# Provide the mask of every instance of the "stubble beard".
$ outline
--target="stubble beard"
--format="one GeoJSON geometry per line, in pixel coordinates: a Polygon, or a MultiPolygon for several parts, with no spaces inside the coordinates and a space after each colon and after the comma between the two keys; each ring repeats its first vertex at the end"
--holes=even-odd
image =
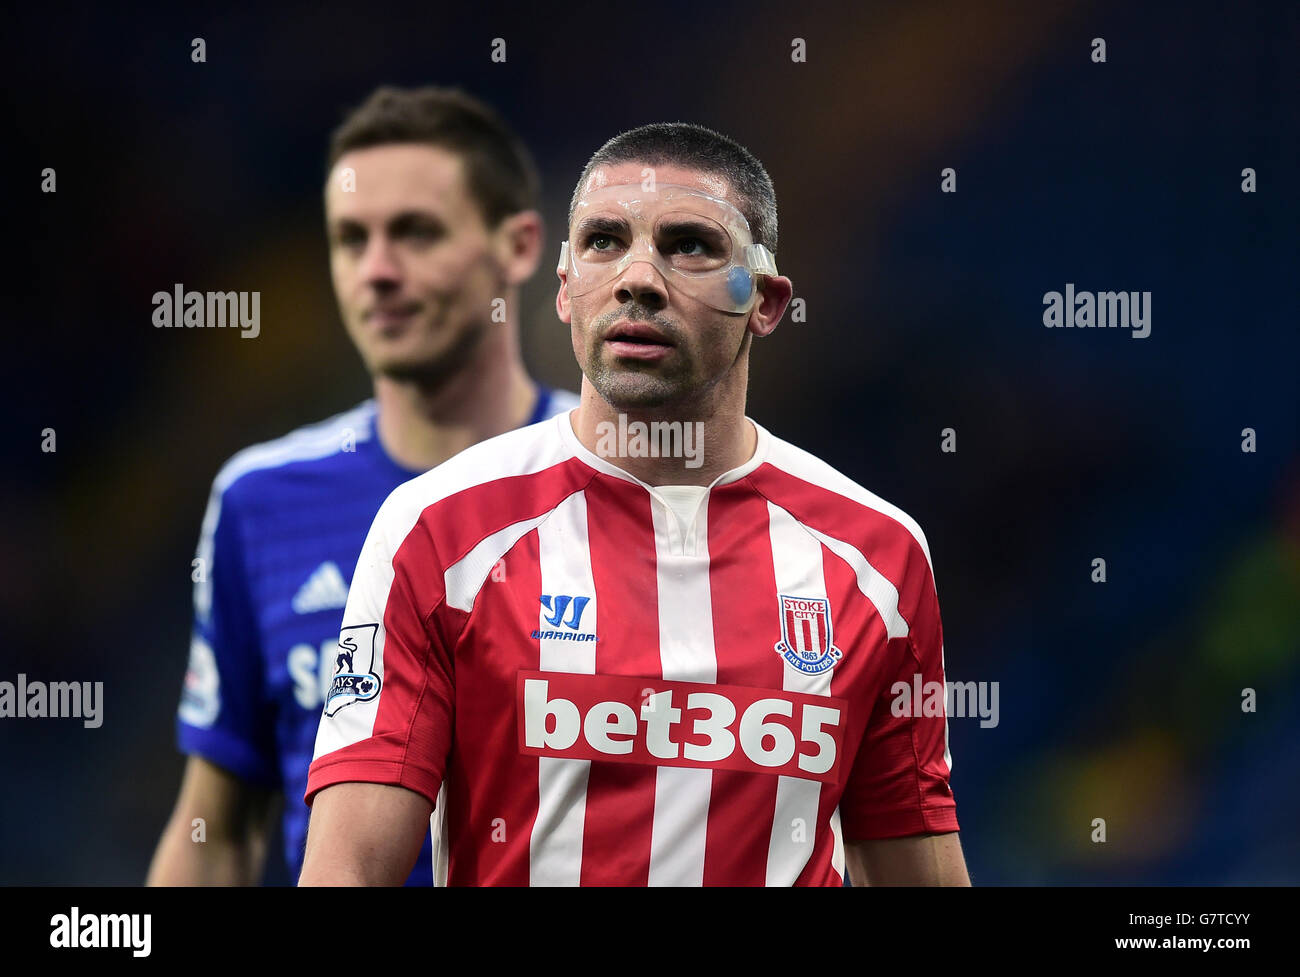
{"type": "Polygon", "coordinates": [[[644,368],[613,366],[603,363],[598,352],[590,358],[587,376],[599,394],[612,406],[618,409],[658,408],[680,401],[689,388],[688,377],[682,369],[667,373],[652,372],[644,368]]]}
{"type": "Polygon", "coordinates": [[[694,361],[680,331],[653,310],[627,302],[616,310],[594,318],[587,324],[588,345],[583,373],[603,399],[617,410],[655,409],[692,399],[695,394],[694,361]],[[650,322],[665,333],[674,344],[667,363],[650,363],[633,360],[622,360],[605,347],[604,337],[612,324],[622,318],[650,322]]]}

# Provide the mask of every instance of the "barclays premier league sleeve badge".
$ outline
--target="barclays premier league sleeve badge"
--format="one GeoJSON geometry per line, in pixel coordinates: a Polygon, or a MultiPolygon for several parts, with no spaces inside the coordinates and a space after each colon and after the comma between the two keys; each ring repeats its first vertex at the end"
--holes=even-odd
{"type": "Polygon", "coordinates": [[[382,682],[380,677],[375,671],[375,646],[378,627],[377,623],[343,628],[340,633],[332,680],[325,699],[324,716],[333,717],[339,710],[355,702],[373,700],[379,693],[382,682]]]}

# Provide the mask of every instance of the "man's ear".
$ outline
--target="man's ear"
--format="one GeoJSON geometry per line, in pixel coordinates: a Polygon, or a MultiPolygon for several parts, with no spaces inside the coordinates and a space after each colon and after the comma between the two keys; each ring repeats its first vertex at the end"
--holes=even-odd
{"type": "Polygon", "coordinates": [[[559,270],[557,274],[560,280],[560,285],[557,291],[556,302],[557,317],[565,324],[571,324],[571,302],[567,290],[567,273],[559,270]]]}
{"type": "Polygon", "coordinates": [[[751,312],[748,324],[748,330],[758,337],[767,336],[776,328],[792,298],[793,288],[791,280],[783,276],[763,276],[760,285],[760,298],[751,312]]]}
{"type": "Polygon", "coordinates": [[[541,215],[534,209],[510,215],[503,219],[493,234],[493,247],[496,259],[508,286],[519,286],[528,281],[536,271],[540,261],[543,226],[541,215]]]}

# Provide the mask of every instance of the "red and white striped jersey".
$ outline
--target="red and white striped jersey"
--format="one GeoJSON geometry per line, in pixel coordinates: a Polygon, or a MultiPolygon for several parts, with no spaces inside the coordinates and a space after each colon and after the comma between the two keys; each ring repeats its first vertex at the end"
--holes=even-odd
{"type": "Polygon", "coordinates": [[[435,871],[446,884],[842,884],[845,841],[957,831],[945,716],[898,709],[896,683],[944,683],[942,628],[927,543],[915,520],[806,452],[756,427],[754,458],[711,483],[692,521],[682,521],[656,490],[585,448],[564,415],[482,442],[394,491],[377,514],[358,562],[345,612],[334,676],[317,737],[305,800],[331,784],[354,781],[402,785],[435,801],[443,830],[435,871]]]}

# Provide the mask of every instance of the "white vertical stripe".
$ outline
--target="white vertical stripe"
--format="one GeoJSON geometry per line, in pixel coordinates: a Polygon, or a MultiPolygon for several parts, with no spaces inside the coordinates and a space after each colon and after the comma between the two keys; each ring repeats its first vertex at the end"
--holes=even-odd
{"type": "MultiPolygon", "coordinates": [[[[821,782],[782,775],[779,779],[767,864],[766,885],[792,886],[806,865],[815,847],[821,782]]],[[[783,509],[768,502],[769,528],[778,594],[802,598],[826,598],[826,591],[821,543],[813,537],[783,509]]],[[[830,695],[832,669],[815,676],[802,673],[783,662],[783,690],[807,694],[830,695]]],[[[833,637],[833,616],[828,631],[833,637]]]]}
{"type": "MultiPolygon", "coordinates": [[[[716,684],[717,666],[714,644],[707,542],[707,502],[697,517],[692,541],[685,540],[672,510],[657,498],[652,503],[656,545],[660,659],[664,680],[716,684]]],[[[712,770],[659,766],[657,772],[651,843],[649,885],[702,885],[703,878],[709,807],[712,785],[712,770]]],[[[685,702],[674,702],[674,707],[685,711],[685,702]]]]}
{"type": "Polygon", "coordinates": [[[530,838],[530,884],[538,886],[578,886],[580,882],[587,788],[590,761],[556,757],[539,757],[539,793],[538,812],[530,838]]]}
{"type": "MultiPolygon", "coordinates": [[[[587,789],[590,761],[555,757],[538,757],[538,809],[530,840],[530,883],[536,885],[578,885],[580,880],[587,789]]],[[[542,594],[591,597],[580,620],[580,631],[596,633],[598,609],[591,566],[585,493],[579,492],[564,500],[538,528],[542,594]]],[[[540,670],[588,674],[595,673],[595,642],[568,641],[540,638],[540,670]]],[[[544,618],[548,612],[538,601],[538,629],[545,631],[553,628],[544,618]]]]}

